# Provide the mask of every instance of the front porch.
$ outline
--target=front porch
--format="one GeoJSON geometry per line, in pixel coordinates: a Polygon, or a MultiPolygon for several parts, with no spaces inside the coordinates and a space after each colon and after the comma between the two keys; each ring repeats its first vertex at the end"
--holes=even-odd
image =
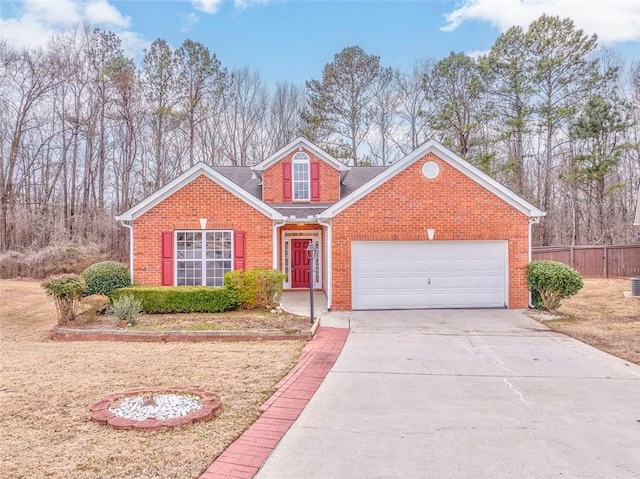
{"type": "MultiPolygon", "coordinates": [[[[281,300],[281,306],[283,310],[297,315],[310,317],[310,294],[308,290],[289,290],[283,292],[281,300]]],[[[318,317],[328,313],[327,304],[327,298],[324,292],[325,291],[317,290],[314,293],[314,316],[318,317]]]]}

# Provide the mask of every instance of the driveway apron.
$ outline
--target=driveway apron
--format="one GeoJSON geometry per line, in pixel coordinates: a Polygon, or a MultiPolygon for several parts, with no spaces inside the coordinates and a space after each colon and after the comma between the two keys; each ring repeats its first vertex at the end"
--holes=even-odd
{"type": "Polygon", "coordinates": [[[353,312],[350,318],[351,332],[340,357],[308,405],[255,477],[262,479],[349,478],[640,478],[640,367],[611,356],[561,334],[553,332],[518,311],[500,310],[412,311],[353,312]]]}

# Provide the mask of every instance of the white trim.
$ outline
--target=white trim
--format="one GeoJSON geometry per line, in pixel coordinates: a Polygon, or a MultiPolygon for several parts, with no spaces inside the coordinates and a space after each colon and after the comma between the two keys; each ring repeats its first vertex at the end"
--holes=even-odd
{"type": "Polygon", "coordinates": [[[274,224],[272,236],[272,269],[280,271],[279,263],[279,259],[281,252],[280,238],[278,232],[280,228],[287,224],[286,218],[280,223],[276,223],[274,220],[274,224]]]}
{"type": "Polygon", "coordinates": [[[387,181],[429,153],[432,153],[476,182],[521,212],[529,217],[542,217],[547,214],[540,210],[504,186],[439,143],[434,140],[429,140],[356,190],[324,211],[318,214],[317,218],[332,218],[387,181]]]}
{"type": "MultiPolygon", "coordinates": [[[[219,229],[221,230],[212,229],[208,230],[188,229],[173,230],[173,271],[174,269],[173,285],[177,287],[178,265],[178,261],[198,261],[198,259],[178,259],[178,242],[177,237],[178,233],[201,233],[201,246],[202,256],[199,260],[202,264],[201,279],[200,284],[195,286],[206,286],[206,268],[207,262],[217,262],[230,261],[231,265],[230,271],[234,270],[234,262],[235,252],[234,248],[235,236],[235,231],[228,229],[219,229]],[[223,258],[210,260],[206,258],[206,245],[207,241],[206,237],[207,233],[231,233],[231,254],[230,258],[223,258]]],[[[220,287],[224,285],[224,276],[223,278],[223,284],[219,286],[210,286],[213,287],[220,287]]]]}
{"type": "Polygon", "coordinates": [[[322,266],[323,252],[322,230],[283,230],[281,245],[280,265],[277,269],[287,275],[287,279],[283,282],[283,288],[287,289],[291,289],[290,267],[291,255],[291,239],[308,239],[318,244],[318,253],[314,270],[317,275],[317,280],[313,279],[313,288],[316,289],[322,288],[322,280],[323,270],[322,266]],[[286,243],[288,246],[289,257],[287,263],[285,256],[286,243]]]}
{"type": "Polygon", "coordinates": [[[327,229],[327,270],[326,272],[327,286],[325,291],[327,299],[327,310],[331,311],[332,303],[332,245],[333,247],[332,238],[332,230],[331,219],[328,223],[324,223],[318,218],[318,223],[327,229]]]}
{"type": "Polygon", "coordinates": [[[130,241],[129,250],[129,260],[130,278],[130,282],[132,286],[134,283],[134,241],[133,228],[132,224],[121,221],[121,225],[129,229],[129,243],[130,241]]]}
{"type": "Polygon", "coordinates": [[[310,151],[316,156],[335,168],[340,171],[348,171],[349,169],[346,165],[312,143],[304,137],[299,137],[294,140],[276,152],[260,163],[253,167],[254,171],[262,172],[291,152],[298,148],[303,147],[310,151]]]}
{"type": "Polygon", "coordinates": [[[210,179],[266,216],[271,218],[280,220],[284,218],[281,214],[260,200],[250,194],[205,163],[199,162],[172,181],[149,196],[125,212],[114,218],[120,221],[129,221],[134,220],[139,217],[176,192],[202,175],[210,179]]]}

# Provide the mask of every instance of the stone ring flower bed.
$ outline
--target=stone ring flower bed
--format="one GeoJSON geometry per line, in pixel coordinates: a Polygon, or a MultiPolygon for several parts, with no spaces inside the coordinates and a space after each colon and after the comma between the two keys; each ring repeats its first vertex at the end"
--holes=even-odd
{"type": "Polygon", "coordinates": [[[108,395],[90,406],[91,420],[118,429],[151,431],[174,427],[184,426],[197,421],[211,421],[221,405],[219,395],[197,389],[179,388],[141,388],[125,392],[108,395]]]}

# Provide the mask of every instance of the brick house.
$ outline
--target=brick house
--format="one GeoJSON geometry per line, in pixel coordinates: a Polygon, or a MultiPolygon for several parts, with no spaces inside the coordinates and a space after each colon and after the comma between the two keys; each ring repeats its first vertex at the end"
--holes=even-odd
{"type": "Polygon", "coordinates": [[[131,269],[135,285],[223,285],[223,274],[231,269],[274,268],[286,273],[284,289],[313,288],[324,290],[332,310],[485,307],[526,308],[530,299],[524,270],[530,259],[531,227],[545,214],[437,142],[428,141],[390,167],[348,167],[304,138],[298,138],[254,167],[212,167],[201,162],[115,219],[130,229],[131,269]],[[319,248],[312,279],[306,249],[311,241],[319,248]]]}

